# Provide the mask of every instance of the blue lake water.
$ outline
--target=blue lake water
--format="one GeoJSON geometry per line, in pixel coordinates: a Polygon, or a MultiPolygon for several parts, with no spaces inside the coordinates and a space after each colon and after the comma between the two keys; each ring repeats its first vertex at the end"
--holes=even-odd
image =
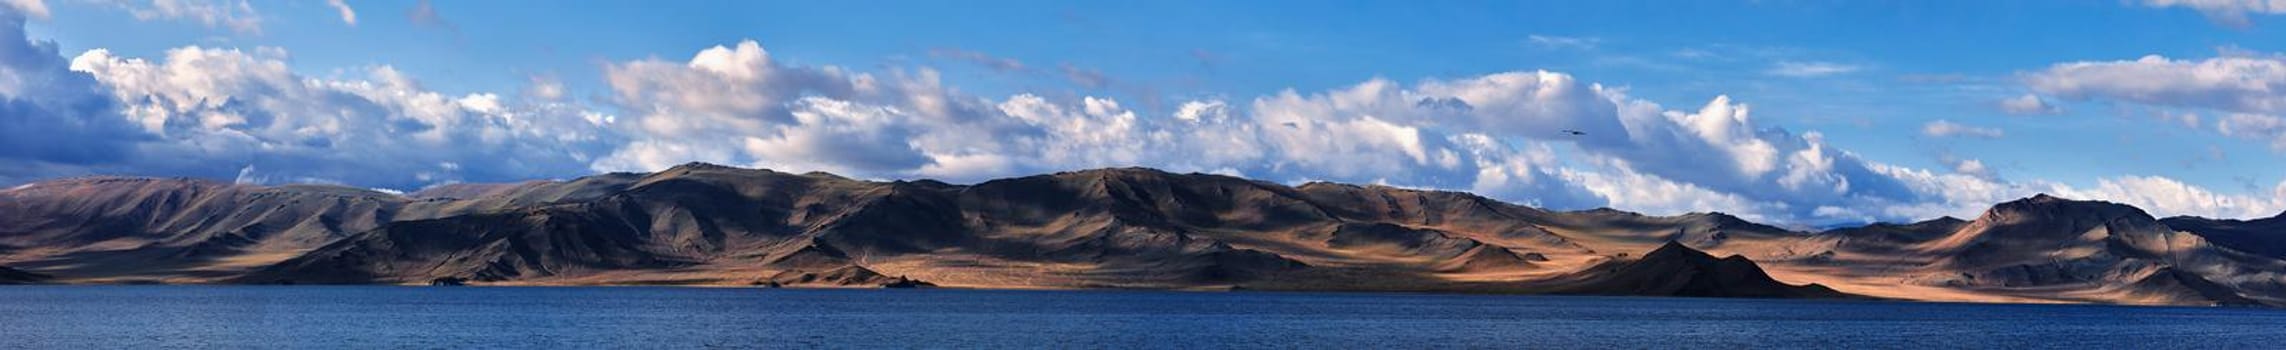
{"type": "Polygon", "coordinates": [[[649,287],[531,288],[336,286],[0,286],[0,347],[58,349],[139,348],[1034,348],[1814,348],[2286,348],[2286,310],[2087,306],[1529,296],[1241,292],[897,290],[785,290],[649,287]]]}

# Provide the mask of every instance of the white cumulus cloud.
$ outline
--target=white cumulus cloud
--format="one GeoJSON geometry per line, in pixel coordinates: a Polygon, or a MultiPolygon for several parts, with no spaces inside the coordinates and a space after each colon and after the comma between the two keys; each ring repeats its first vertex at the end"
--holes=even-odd
{"type": "Polygon", "coordinates": [[[0,2],[0,9],[8,10],[17,12],[23,16],[33,19],[44,19],[51,16],[48,8],[43,0],[6,0],[0,2]]]}
{"type": "Polygon", "coordinates": [[[2156,216],[2196,215],[2215,217],[2240,218],[2268,217],[2286,210],[2286,182],[2270,192],[2245,195],[2227,195],[2169,178],[2153,176],[2124,176],[2104,179],[2092,188],[2078,189],[2060,188],[2054,192],[2068,198],[2101,199],[2137,206],[2156,216]]]}
{"type": "Polygon", "coordinates": [[[1699,211],[1737,210],[1728,203],[1754,202],[1752,215],[1782,220],[1818,220],[1815,208],[1915,202],[1926,199],[1852,155],[1826,146],[1821,136],[1755,125],[1747,106],[1719,96],[1693,111],[1668,110],[1562,73],[1516,72],[1408,84],[1379,79],[1319,92],[1285,91],[1238,104],[1217,100],[1188,100],[1167,115],[1146,115],[1102,96],[1055,99],[1025,93],[998,100],[953,93],[929,70],[880,76],[835,68],[776,64],[758,42],[704,49],[684,62],[644,60],[612,64],[606,70],[618,104],[632,114],[621,126],[632,140],[595,164],[601,170],[652,170],[694,160],[769,167],[792,171],[830,170],[868,178],[938,177],[965,180],[1095,167],[1143,165],[1182,171],[1214,171],[1282,181],[1321,180],[1472,190],[1505,199],[1568,208],[1629,203],[1699,211]],[[1651,196],[1632,186],[1651,184],[1688,190],[1651,196]],[[724,148],[710,140],[743,140],[738,147],[724,148]]]}
{"type": "Polygon", "coordinates": [[[2004,113],[2018,115],[2058,114],[2064,111],[2059,107],[2036,95],[2027,94],[2016,97],[2003,99],[1996,104],[2004,113]]]}
{"type": "MultiPolygon", "coordinates": [[[[829,171],[861,178],[938,178],[957,182],[1076,169],[1134,166],[1235,175],[1285,182],[1319,180],[1472,191],[1505,200],[1561,209],[1608,206],[1661,214],[1717,210],[1780,223],[1810,224],[1970,215],[1992,203],[2043,191],[2151,204],[2163,212],[2236,215],[2277,209],[2277,200],[2254,195],[2228,195],[2158,177],[2112,178],[2086,189],[2046,182],[2001,180],[1977,160],[1948,161],[1940,172],[1873,162],[1829,144],[1819,132],[1797,132],[1759,123],[1749,105],[1722,95],[1675,110],[1558,72],[1523,71],[1411,82],[1376,79],[1324,90],[1172,101],[1168,111],[1139,110],[1115,98],[1038,92],[992,97],[964,94],[927,68],[861,72],[839,67],[786,64],[753,40],[705,48],[682,59],[643,59],[602,65],[608,107],[562,102],[562,83],[537,77],[526,93],[444,93],[422,87],[419,80],[388,66],[359,67],[351,77],[315,78],[291,71],[284,50],[181,47],[152,58],[127,57],[99,48],[66,60],[49,44],[23,40],[0,63],[0,101],[14,125],[0,129],[0,178],[20,180],[67,174],[132,173],[343,183],[400,190],[453,181],[503,181],[585,175],[596,170],[655,170],[694,160],[789,171],[829,171]]],[[[2249,119],[2232,123],[2235,133],[2271,130],[2249,119]]],[[[1977,128],[1954,125],[1949,135],[1981,135],[1977,128]]],[[[21,39],[21,15],[11,33],[21,39]]]]}
{"type": "Polygon", "coordinates": [[[119,166],[136,170],[205,174],[233,173],[242,168],[263,169],[265,177],[322,180],[382,187],[415,188],[428,183],[473,179],[494,180],[564,176],[586,168],[598,145],[610,139],[584,110],[558,104],[510,102],[488,93],[449,95],[423,89],[417,81],[388,66],[371,67],[358,79],[317,79],[289,71],[282,50],[259,50],[255,53],[193,46],[169,50],[161,60],[121,57],[100,49],[86,52],[71,60],[70,70],[91,76],[108,87],[123,119],[154,140],[137,146],[140,156],[119,166]]]}

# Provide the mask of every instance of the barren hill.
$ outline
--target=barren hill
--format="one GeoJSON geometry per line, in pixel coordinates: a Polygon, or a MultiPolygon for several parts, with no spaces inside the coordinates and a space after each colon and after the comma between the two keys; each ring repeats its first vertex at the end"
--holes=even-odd
{"type": "Polygon", "coordinates": [[[2158,220],[2130,206],[2039,196],[2001,204],[1974,220],[1945,218],[1910,224],[1879,224],[1818,232],[1790,231],[1715,212],[1656,217],[1617,210],[1551,211],[1455,192],[1325,183],[1294,186],[1219,175],[1170,173],[1146,168],[1099,169],[1003,179],[962,186],[932,181],[863,181],[822,173],[799,174],[692,163],[653,173],[613,173],[559,181],[448,185],[404,195],[318,185],[252,186],[191,179],[97,177],[56,180],[0,191],[0,263],[52,283],[316,283],[627,284],[1033,288],[1377,290],[1757,297],[1834,297],[1852,294],[1919,300],[2226,305],[2279,303],[2286,294],[2276,220],[2246,222],[2180,218],[2158,220]]]}

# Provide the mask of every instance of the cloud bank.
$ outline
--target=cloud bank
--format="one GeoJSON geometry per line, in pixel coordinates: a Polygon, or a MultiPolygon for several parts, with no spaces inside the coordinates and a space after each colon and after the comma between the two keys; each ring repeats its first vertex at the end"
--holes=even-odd
{"type": "MultiPolygon", "coordinates": [[[[97,48],[66,59],[52,44],[29,41],[22,32],[23,15],[11,16],[0,83],[9,147],[0,150],[0,180],[14,182],[77,174],[181,175],[261,181],[318,181],[400,189],[463,181],[489,182],[578,176],[598,171],[651,171],[694,160],[793,171],[827,171],[862,178],[939,178],[957,182],[1085,168],[1143,166],[1294,182],[1324,180],[1472,191],[1500,199],[1560,209],[1610,207],[1664,214],[1721,210],[1760,220],[1807,225],[1971,214],[1992,202],[2043,192],[2127,201],[2164,213],[2248,216],[2286,208],[2274,197],[2224,195],[2160,177],[2117,177],[2084,189],[2051,182],[2003,182],[1971,159],[1937,172],[1876,162],[1830,145],[1822,133],[1793,131],[1756,123],[1750,105],[1721,95],[1683,108],[1669,108],[1560,72],[1520,71],[1410,82],[1376,79],[1320,91],[1288,90],[1262,96],[1174,101],[1169,112],[1142,112],[1115,98],[1039,93],[994,97],[967,95],[926,67],[871,71],[787,64],[753,40],[705,48],[682,58],[607,62],[601,68],[607,96],[600,102],[565,102],[560,81],[537,75],[526,93],[441,93],[388,66],[359,67],[350,77],[318,78],[289,71],[285,49],[176,48],[154,58],[125,57],[97,48]]],[[[2106,92],[2095,84],[2077,83],[2040,92],[2073,99],[2106,92]]],[[[2278,130],[2251,119],[2233,124],[2245,134],[2278,130]]],[[[1805,76],[1846,73],[1857,68],[1804,66],[1805,76]]],[[[1948,135],[1999,135],[1999,131],[1955,126],[1948,135]]],[[[993,62],[988,55],[945,51],[942,57],[993,62]]]]}
{"type": "Polygon", "coordinates": [[[2286,1],[2270,0],[2142,0],[2144,6],[2157,7],[2182,7],[2196,10],[2217,24],[2238,28],[2247,28],[2253,26],[2248,15],[2267,15],[2286,14],[2286,1]]]}
{"type": "Polygon", "coordinates": [[[212,28],[221,28],[247,34],[260,34],[263,18],[251,4],[243,0],[101,0],[97,2],[107,2],[120,9],[127,11],[139,20],[171,20],[192,22],[212,28]]]}
{"type": "Polygon", "coordinates": [[[2286,119],[2278,115],[2286,112],[2286,60],[2275,56],[2229,56],[2195,60],[2174,59],[2153,55],[2129,61],[2084,61],[2063,63],[2025,76],[2026,85],[2034,90],[2071,99],[2105,101],[2156,108],[2159,119],[2198,128],[2207,128],[2201,121],[2212,121],[2211,130],[2223,135],[2264,142],[2278,152],[2286,152],[2286,119]],[[2211,118],[2202,118],[2199,113],[2207,113],[2211,118]]]}

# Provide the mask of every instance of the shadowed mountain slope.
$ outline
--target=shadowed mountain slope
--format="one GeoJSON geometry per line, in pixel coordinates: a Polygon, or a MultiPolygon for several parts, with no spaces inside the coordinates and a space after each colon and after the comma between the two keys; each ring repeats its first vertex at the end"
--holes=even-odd
{"type": "Polygon", "coordinates": [[[2066,301],[2097,301],[2139,304],[2197,305],[2237,305],[2278,295],[2286,262],[2211,244],[2200,236],[2176,230],[2132,206],[2108,202],[2068,200],[2043,194],[1996,205],[1972,221],[1943,220],[1903,226],[1874,226],[1829,232],[1851,236],[1836,246],[1845,253],[1843,261],[1864,266],[1876,261],[1887,262],[1894,270],[1888,275],[1904,278],[1908,283],[1948,287],[1984,293],[2066,301]]]}
{"type": "Polygon", "coordinates": [[[1851,296],[1817,284],[1797,286],[1775,280],[1753,262],[1744,257],[1735,255],[1719,258],[1676,242],[1669,242],[1635,260],[1585,272],[1581,282],[1559,289],[1557,293],[1578,294],[1750,298],[1842,298],[1851,296]]]}
{"type": "Polygon", "coordinates": [[[2276,258],[2286,258],[2286,212],[2273,217],[2249,220],[2210,219],[2197,217],[2181,216],[2162,219],[2162,223],[2170,227],[2199,235],[2214,244],[2245,252],[2276,258]]]}
{"type": "Polygon", "coordinates": [[[254,186],[190,179],[99,177],[56,180],[0,191],[0,264],[62,283],[431,283],[580,285],[603,284],[756,285],[812,287],[941,286],[987,288],[1112,288],[1454,291],[1734,297],[1834,297],[1857,293],[1896,299],[2209,305],[2277,304],[2286,293],[2286,263],[2272,253],[2275,219],[2237,221],[2178,218],[2156,220],[2132,206],[2040,196],[2000,204],[1974,220],[1944,218],[1909,224],[1877,224],[1812,233],[1774,227],[1719,213],[1654,216],[1616,210],[1550,211],[1457,192],[1321,183],[1292,186],[1219,175],[1170,173],[1146,168],[1097,169],[994,180],[965,186],[932,181],[864,181],[822,173],[800,174],[692,163],[653,173],[613,173],[559,181],[444,185],[402,195],[322,185],[254,186]]]}
{"type": "Polygon", "coordinates": [[[51,279],[51,276],[41,274],[26,272],[6,267],[0,267],[0,285],[13,284],[26,284],[41,283],[51,279]]]}

